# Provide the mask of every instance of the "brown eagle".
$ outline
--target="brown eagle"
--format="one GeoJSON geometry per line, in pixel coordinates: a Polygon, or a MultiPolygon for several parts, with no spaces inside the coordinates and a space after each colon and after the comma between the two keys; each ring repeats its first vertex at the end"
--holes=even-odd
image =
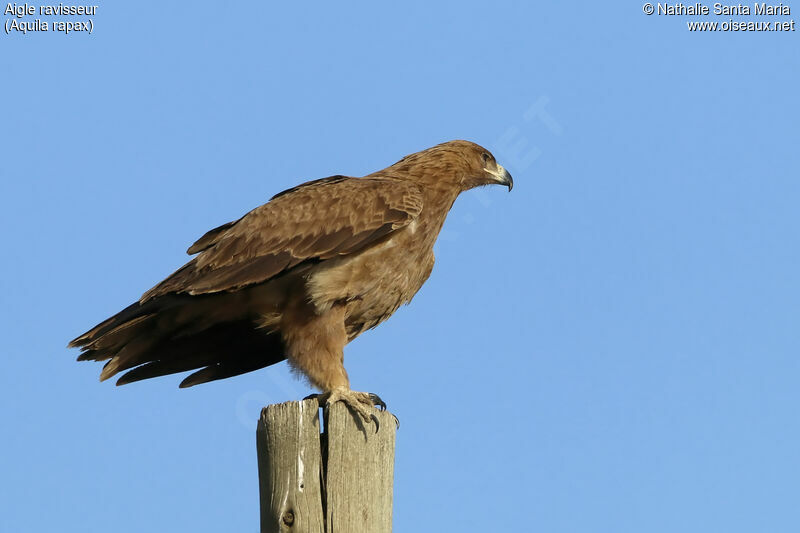
{"type": "Polygon", "coordinates": [[[307,182],[275,195],[270,201],[236,220],[207,232],[187,250],[195,257],[128,307],[70,342],[69,346],[82,348],[78,360],[107,361],[100,375],[101,382],[125,370],[116,385],[199,368],[180,383],[183,388],[260,369],[285,360],[324,393],[319,397],[328,402],[343,401],[363,417],[371,419],[370,408],[383,404],[376,395],[351,391],[343,362],[343,348],[348,342],[387,319],[403,304],[408,304],[429,276],[434,264],[433,246],[451,206],[462,191],[486,184],[513,186],[512,178],[487,149],[468,141],[454,140],[407,156],[387,168],[360,178],[339,175],[307,182]]]}

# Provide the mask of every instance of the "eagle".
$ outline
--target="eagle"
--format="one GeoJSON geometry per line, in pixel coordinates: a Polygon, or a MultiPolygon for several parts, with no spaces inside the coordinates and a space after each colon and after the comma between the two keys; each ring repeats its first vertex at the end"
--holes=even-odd
{"type": "Polygon", "coordinates": [[[434,244],[453,203],[461,192],[483,185],[498,184],[513,188],[513,179],[488,150],[472,142],[456,139],[407,156],[389,167],[359,178],[338,175],[307,182],[279,193],[239,219],[210,230],[187,249],[193,258],[126,308],[68,343],[82,350],[77,360],[107,361],[100,374],[101,382],[124,371],[117,385],[180,372],[196,370],[179,384],[182,388],[247,373],[288,359],[290,366],[321,392],[317,397],[326,403],[341,401],[364,420],[374,420],[374,406],[386,407],[376,394],[352,391],[342,358],[345,344],[389,318],[400,306],[409,303],[431,273],[434,263],[434,244]]]}

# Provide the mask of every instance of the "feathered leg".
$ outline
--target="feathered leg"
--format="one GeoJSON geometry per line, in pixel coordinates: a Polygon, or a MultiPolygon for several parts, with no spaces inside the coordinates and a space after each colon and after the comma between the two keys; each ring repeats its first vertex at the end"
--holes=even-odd
{"type": "Polygon", "coordinates": [[[314,307],[300,298],[298,303],[287,307],[282,316],[281,329],[287,352],[287,358],[291,366],[306,377],[312,385],[323,392],[315,396],[321,404],[329,404],[341,401],[366,422],[373,421],[378,429],[378,420],[374,412],[375,404],[385,408],[385,403],[374,394],[351,390],[348,376],[343,364],[343,350],[347,340],[344,306],[336,305],[322,314],[316,313],[314,307]]]}

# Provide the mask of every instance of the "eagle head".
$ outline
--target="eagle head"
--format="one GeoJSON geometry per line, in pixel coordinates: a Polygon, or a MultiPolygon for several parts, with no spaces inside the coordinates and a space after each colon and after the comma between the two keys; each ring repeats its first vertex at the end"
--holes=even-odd
{"type": "Polygon", "coordinates": [[[465,144],[463,150],[466,157],[467,168],[462,178],[462,186],[464,190],[479,186],[495,184],[506,185],[509,192],[513,187],[513,180],[511,175],[503,166],[498,163],[493,155],[486,149],[477,144],[466,141],[459,141],[465,144]]]}
{"type": "Polygon", "coordinates": [[[513,188],[513,179],[509,172],[501,165],[497,161],[490,151],[473,142],[462,140],[456,140],[443,143],[418,153],[407,156],[397,164],[411,175],[422,179],[431,185],[436,184],[451,186],[463,191],[480,186],[498,184],[507,186],[509,191],[513,188]]]}

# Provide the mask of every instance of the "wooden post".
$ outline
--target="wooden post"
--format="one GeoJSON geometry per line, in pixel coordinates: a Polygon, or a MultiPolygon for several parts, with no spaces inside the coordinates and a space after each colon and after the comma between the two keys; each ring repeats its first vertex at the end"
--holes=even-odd
{"type": "Polygon", "coordinates": [[[392,502],[394,455],[396,427],[394,418],[389,412],[377,413],[381,428],[376,434],[374,425],[356,418],[344,403],[337,402],[326,411],[325,432],[320,434],[319,411],[316,399],[267,406],[263,409],[257,430],[257,439],[262,533],[390,533],[392,528],[392,502]]]}
{"type": "Polygon", "coordinates": [[[263,409],[257,428],[257,443],[261,512],[261,533],[294,532],[324,532],[324,517],[321,505],[321,457],[319,412],[317,400],[306,400],[302,402],[294,402],[272,405],[263,409]]]}

